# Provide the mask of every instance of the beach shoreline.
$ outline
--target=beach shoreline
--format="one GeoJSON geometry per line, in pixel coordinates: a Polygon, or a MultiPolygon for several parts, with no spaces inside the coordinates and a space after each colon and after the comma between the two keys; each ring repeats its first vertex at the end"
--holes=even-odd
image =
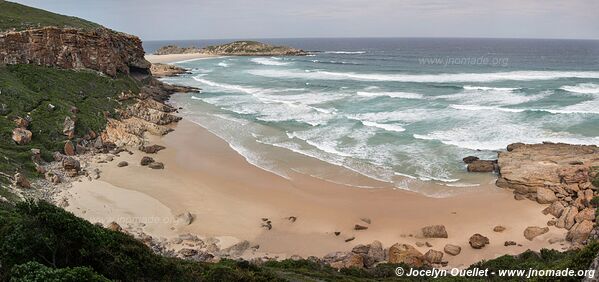
{"type": "MultiPolygon", "coordinates": [[[[515,201],[511,192],[488,183],[448,198],[430,198],[414,192],[390,188],[358,188],[329,182],[306,175],[297,174],[287,179],[250,164],[224,141],[204,128],[184,118],[175,127],[174,132],[162,137],[148,136],[149,144],[159,144],[167,148],[150,157],[165,164],[164,170],[153,170],[139,164],[143,153],[121,154],[111,162],[94,164],[102,171],[102,178],[88,182],[73,182],[73,188],[58,196],[70,202],[67,209],[90,221],[117,222],[127,230],[136,230],[168,242],[176,241],[177,236],[192,234],[205,238],[216,238],[221,249],[246,240],[255,248],[240,256],[248,259],[256,257],[285,258],[295,255],[321,257],[331,252],[349,251],[358,244],[368,244],[378,239],[385,249],[398,242],[413,245],[423,253],[430,249],[442,251],[446,243],[461,246],[463,252],[456,256],[444,255],[449,266],[464,267],[483,259],[490,259],[506,254],[517,254],[529,249],[538,251],[542,248],[566,249],[570,244],[562,241],[567,230],[550,227],[550,231],[530,241],[524,238],[523,231],[529,226],[545,226],[550,217],[542,214],[543,206],[531,201],[515,201]],[[439,224],[446,225],[448,238],[422,238],[420,228],[439,224]],[[482,249],[473,249],[468,244],[469,236],[479,233],[490,238],[490,244],[482,249]],[[186,213],[194,216],[190,225],[180,225],[177,218],[186,213]],[[165,222],[139,223],[138,218],[163,218],[165,222]],[[497,224],[507,228],[502,232],[492,231],[497,224]],[[514,241],[521,245],[504,246],[504,241],[514,241]],[[115,164],[126,160],[130,166],[119,167],[115,164]],[[366,226],[367,230],[355,230],[355,225],[366,226]],[[120,205],[118,199],[123,199],[132,204],[120,205]],[[93,212],[95,206],[109,208],[93,212]],[[155,203],[150,211],[147,206],[148,202],[155,203]],[[263,227],[267,220],[272,229],[263,227]],[[550,245],[549,240],[559,242],[550,245]],[[427,242],[433,247],[425,247],[427,242]]],[[[171,243],[172,248],[182,248],[171,243]]]]}

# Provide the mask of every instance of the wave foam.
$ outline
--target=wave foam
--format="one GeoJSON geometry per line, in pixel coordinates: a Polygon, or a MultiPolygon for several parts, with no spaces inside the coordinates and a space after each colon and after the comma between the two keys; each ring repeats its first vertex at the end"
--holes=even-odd
{"type": "Polygon", "coordinates": [[[512,88],[496,87],[492,87],[474,86],[466,85],[462,87],[465,90],[472,90],[491,91],[504,91],[511,92],[522,89],[520,88],[512,88]]]}
{"type": "Polygon", "coordinates": [[[418,93],[398,92],[368,92],[358,91],[357,95],[365,97],[389,97],[394,98],[415,99],[423,99],[424,97],[423,95],[418,93]]]}
{"type": "Polygon", "coordinates": [[[367,52],[365,51],[326,51],[323,53],[332,54],[363,54],[367,52]]]}
{"type": "Polygon", "coordinates": [[[390,124],[384,124],[368,121],[362,121],[360,122],[366,126],[374,127],[386,130],[387,131],[402,132],[406,129],[398,125],[390,124]]]}
{"type": "Polygon", "coordinates": [[[288,62],[281,62],[279,58],[271,57],[270,59],[268,58],[255,58],[251,59],[252,62],[263,65],[274,66],[283,66],[291,64],[288,62]]]}
{"type": "Polygon", "coordinates": [[[559,88],[561,89],[570,92],[574,93],[585,94],[599,94],[599,85],[591,83],[584,83],[574,86],[563,86],[559,88]]]}
{"type": "Polygon", "coordinates": [[[270,70],[257,69],[246,71],[253,75],[277,78],[289,78],[319,80],[346,80],[369,81],[419,82],[424,83],[441,83],[464,82],[483,82],[506,81],[523,81],[550,80],[564,78],[599,78],[599,72],[593,71],[520,71],[506,72],[484,73],[452,73],[430,74],[388,74],[366,73],[342,72],[336,72],[317,70],[308,70],[304,71],[298,70],[270,70]]]}

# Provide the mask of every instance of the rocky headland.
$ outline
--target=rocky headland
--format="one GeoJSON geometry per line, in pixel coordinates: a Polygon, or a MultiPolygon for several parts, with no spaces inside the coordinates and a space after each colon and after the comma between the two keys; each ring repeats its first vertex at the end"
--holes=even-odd
{"type": "Polygon", "coordinates": [[[192,47],[180,47],[173,45],[164,46],[154,52],[155,55],[184,54],[195,53],[218,56],[303,56],[308,54],[306,51],[299,49],[283,46],[276,46],[255,41],[236,41],[228,44],[209,46],[204,48],[192,47]]]}
{"type": "MultiPolygon", "coordinates": [[[[588,243],[590,239],[599,239],[599,230],[596,225],[598,216],[597,209],[599,202],[599,147],[592,145],[577,145],[547,142],[540,144],[531,144],[515,143],[508,146],[506,151],[499,152],[497,160],[480,160],[475,157],[464,157],[464,162],[468,164],[468,171],[475,172],[497,172],[499,176],[495,184],[499,187],[512,189],[516,200],[528,199],[547,206],[542,213],[552,217],[546,224],[552,228],[563,228],[568,230],[565,240],[571,242],[576,249],[588,243]]],[[[550,228],[532,227],[525,232],[525,236],[535,233],[546,233],[550,228]]]]}

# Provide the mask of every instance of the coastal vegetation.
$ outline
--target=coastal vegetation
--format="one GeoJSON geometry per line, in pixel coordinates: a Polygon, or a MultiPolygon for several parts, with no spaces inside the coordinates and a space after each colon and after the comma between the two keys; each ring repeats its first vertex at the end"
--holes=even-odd
{"type": "MultiPolygon", "coordinates": [[[[190,261],[158,255],[141,242],[122,232],[109,230],[93,224],[49,203],[26,201],[14,204],[1,204],[0,212],[0,280],[7,281],[105,281],[111,280],[132,281],[289,281],[377,281],[398,279],[394,271],[397,266],[408,267],[402,264],[380,264],[369,270],[352,268],[336,270],[315,260],[298,260],[268,261],[261,265],[255,265],[243,260],[222,260],[217,263],[210,263],[190,261]]],[[[473,265],[469,269],[480,268],[493,270],[506,269],[587,269],[599,249],[599,243],[593,242],[580,251],[559,252],[552,250],[543,250],[539,253],[528,251],[518,256],[505,256],[473,265]]],[[[459,281],[461,278],[445,277],[445,281],[459,281]]],[[[489,280],[482,277],[480,281],[489,280]]]]}
{"type": "MultiPolygon", "coordinates": [[[[0,152],[3,157],[0,160],[0,183],[7,184],[16,170],[30,177],[41,176],[36,170],[31,158],[31,149],[40,149],[42,158],[47,161],[52,160],[51,152],[61,151],[67,138],[63,133],[63,125],[65,118],[73,116],[73,111],[77,112],[77,125],[74,132],[75,138],[83,136],[91,131],[98,133],[102,131],[106,124],[106,117],[116,116],[116,109],[122,106],[117,97],[122,92],[139,92],[140,83],[128,76],[122,75],[116,78],[110,78],[91,71],[63,70],[47,67],[32,65],[8,65],[0,67],[0,106],[2,110],[0,114],[0,152]],[[16,144],[11,138],[15,123],[18,118],[27,120],[28,128],[32,133],[31,142],[21,145],[16,144]]],[[[3,187],[0,195],[8,196],[7,190],[3,187]]]]}
{"type": "Polygon", "coordinates": [[[64,28],[71,28],[90,29],[101,28],[102,26],[92,22],[75,17],[66,16],[57,14],[43,10],[15,3],[2,0],[0,3],[0,31],[14,30],[18,31],[30,28],[35,28],[45,26],[52,26],[64,28]]]}

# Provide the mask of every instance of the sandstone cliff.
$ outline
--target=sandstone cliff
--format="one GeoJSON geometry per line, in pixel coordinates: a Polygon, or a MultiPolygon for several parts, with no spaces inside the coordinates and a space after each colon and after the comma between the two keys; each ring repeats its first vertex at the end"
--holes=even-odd
{"type": "Polygon", "coordinates": [[[57,67],[68,69],[92,69],[114,77],[119,73],[145,76],[150,74],[150,63],[144,59],[144,50],[138,37],[101,28],[89,31],[79,29],[48,27],[11,32],[0,34],[0,64],[32,64],[57,67]]]}

